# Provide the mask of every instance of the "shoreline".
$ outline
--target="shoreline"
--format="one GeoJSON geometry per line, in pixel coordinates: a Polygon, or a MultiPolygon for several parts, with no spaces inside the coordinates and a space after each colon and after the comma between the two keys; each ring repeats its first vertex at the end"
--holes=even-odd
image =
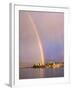
{"type": "Polygon", "coordinates": [[[52,63],[46,63],[45,65],[37,64],[32,65],[34,66],[26,67],[18,67],[21,68],[59,68],[64,67],[64,62],[59,63],[55,62],[50,62],[52,63]]]}

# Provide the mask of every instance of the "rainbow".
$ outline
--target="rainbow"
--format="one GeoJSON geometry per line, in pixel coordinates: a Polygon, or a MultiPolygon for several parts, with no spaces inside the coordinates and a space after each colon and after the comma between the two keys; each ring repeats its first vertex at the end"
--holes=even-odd
{"type": "Polygon", "coordinates": [[[30,14],[28,12],[27,15],[33,27],[33,29],[35,33],[38,43],[39,48],[40,50],[40,54],[41,58],[40,61],[40,65],[44,65],[45,64],[44,61],[44,56],[42,44],[38,33],[37,30],[36,26],[30,14]]]}

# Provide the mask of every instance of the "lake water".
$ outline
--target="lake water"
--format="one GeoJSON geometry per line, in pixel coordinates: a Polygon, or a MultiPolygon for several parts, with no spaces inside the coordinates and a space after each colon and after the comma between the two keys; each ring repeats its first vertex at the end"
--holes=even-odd
{"type": "Polygon", "coordinates": [[[54,68],[56,69],[50,68],[21,68],[19,71],[19,78],[22,79],[26,79],[39,78],[43,78],[56,77],[64,77],[64,68],[54,68]]]}

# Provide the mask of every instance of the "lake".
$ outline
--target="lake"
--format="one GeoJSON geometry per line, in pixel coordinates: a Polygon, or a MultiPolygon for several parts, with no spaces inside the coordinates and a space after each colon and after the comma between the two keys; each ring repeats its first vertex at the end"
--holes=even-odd
{"type": "Polygon", "coordinates": [[[19,71],[19,79],[26,79],[39,78],[43,78],[56,77],[64,77],[64,68],[62,67],[60,68],[20,68],[19,71]]]}

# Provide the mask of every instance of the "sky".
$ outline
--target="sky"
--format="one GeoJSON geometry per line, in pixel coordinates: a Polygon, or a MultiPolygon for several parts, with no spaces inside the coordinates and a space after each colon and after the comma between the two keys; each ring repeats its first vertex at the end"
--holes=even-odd
{"type": "Polygon", "coordinates": [[[43,51],[45,63],[49,62],[50,61],[57,61],[59,62],[64,61],[64,13],[62,12],[45,12],[41,11],[43,12],[33,11],[28,11],[20,10],[19,13],[19,60],[20,66],[31,66],[31,65],[39,63],[39,62],[41,58],[40,54],[41,55],[40,49],[38,45],[38,42],[35,31],[34,32],[34,27],[36,27],[36,30],[39,36],[39,40],[40,39],[43,51]],[[30,16],[34,24],[32,24],[29,18],[29,16],[30,16]]]}

